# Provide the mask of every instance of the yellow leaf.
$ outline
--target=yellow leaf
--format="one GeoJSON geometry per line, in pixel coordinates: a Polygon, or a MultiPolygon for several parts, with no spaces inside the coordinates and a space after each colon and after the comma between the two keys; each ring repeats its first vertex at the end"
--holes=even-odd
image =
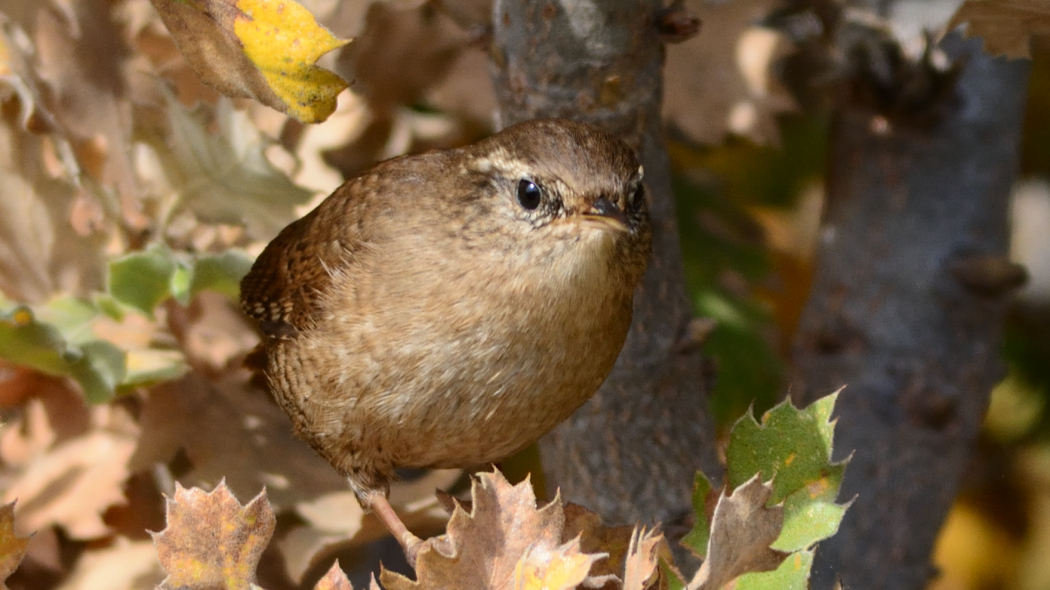
{"type": "Polygon", "coordinates": [[[582,554],[579,549],[579,538],[552,549],[541,547],[534,547],[525,553],[516,565],[514,575],[514,590],[566,590],[575,588],[586,580],[594,562],[606,556],[602,554],[582,554]]]}
{"type": "Polygon", "coordinates": [[[347,87],[347,83],[336,75],[313,64],[324,54],[344,45],[349,41],[338,39],[318,24],[311,13],[296,2],[289,0],[240,0],[236,6],[247,16],[235,18],[234,33],[242,42],[245,54],[263,75],[270,87],[285,103],[289,114],[303,122],[323,121],[335,110],[337,94],[347,87]]]}
{"type": "Polygon", "coordinates": [[[203,81],[230,97],[250,97],[307,123],[319,122],[327,118],[336,108],[336,96],[349,85],[335,74],[314,65],[319,56],[348,43],[338,39],[317,23],[312,14],[293,0],[151,0],[188,64],[203,81]]]}

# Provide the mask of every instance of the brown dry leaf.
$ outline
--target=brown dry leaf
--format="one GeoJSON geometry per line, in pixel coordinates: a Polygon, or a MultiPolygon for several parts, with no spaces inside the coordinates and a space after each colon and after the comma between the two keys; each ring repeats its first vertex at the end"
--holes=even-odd
{"type": "Polygon", "coordinates": [[[487,129],[493,124],[493,116],[498,107],[495,92],[489,72],[490,62],[489,56],[479,49],[469,47],[462,51],[449,68],[448,73],[428,91],[426,97],[427,102],[440,112],[449,113],[464,117],[476,125],[480,125],[487,129]]]}
{"type": "Polygon", "coordinates": [[[778,0],[740,0],[724,3],[711,3],[700,0],[685,0],[685,8],[703,22],[700,34],[685,42],[667,46],[665,74],[664,116],[697,143],[720,144],[730,132],[760,143],[777,143],[779,136],[776,114],[794,110],[794,102],[772,74],[771,65],[787,51],[786,41],[778,32],[753,26],[754,22],[769,13],[778,0]]]}
{"type": "MultiPolygon", "coordinates": [[[[360,546],[388,536],[390,532],[373,516],[365,515],[354,493],[347,489],[297,503],[294,508],[297,514],[307,523],[303,526],[296,526],[278,541],[289,577],[300,583],[304,574],[327,556],[339,551],[360,546]]],[[[434,490],[447,489],[461,476],[461,470],[436,470],[412,481],[392,483],[389,500],[408,528],[424,538],[442,532],[448,519],[448,514],[438,502],[434,490]]]]}
{"type": "Polygon", "coordinates": [[[321,579],[314,585],[314,590],[353,590],[352,584],[339,566],[338,560],[336,560],[331,567],[321,579]]]}
{"type": "Polygon", "coordinates": [[[495,103],[484,55],[479,51],[469,49],[469,43],[477,36],[464,30],[442,9],[431,2],[409,0],[396,2],[374,2],[369,5],[361,35],[338,58],[338,70],[348,79],[352,79],[355,98],[363,104],[352,137],[324,154],[325,162],[349,178],[377,162],[406,153],[453,146],[473,138],[463,136],[463,129],[450,114],[469,119],[482,116],[481,127],[489,124],[495,103]],[[406,108],[429,100],[440,113],[420,113],[406,108]]]}
{"type": "Polygon", "coordinates": [[[312,14],[295,1],[269,2],[262,0],[151,0],[192,68],[203,81],[230,97],[250,97],[306,123],[322,122],[335,110],[337,94],[347,87],[346,82],[334,74],[315,65],[320,56],[346,44],[317,23],[312,14]]]}
{"type": "Polygon", "coordinates": [[[623,590],[666,590],[669,586],[669,581],[660,566],[660,560],[670,563],[673,559],[668,545],[664,536],[655,530],[647,531],[643,526],[635,529],[631,538],[630,547],[627,554],[623,580],[623,590]]]}
{"type": "Polygon", "coordinates": [[[59,134],[41,135],[38,125],[49,131],[59,129],[58,121],[41,103],[41,82],[23,53],[35,51],[21,32],[5,27],[0,30],[0,44],[6,51],[6,71],[0,74],[0,95],[13,95],[16,112],[6,111],[0,123],[0,193],[4,198],[0,200],[0,290],[10,298],[29,303],[42,302],[58,291],[84,296],[102,287],[104,274],[103,235],[94,231],[84,236],[74,230],[74,217],[82,194],[74,183],[80,172],[70,143],[59,134]],[[48,161],[63,163],[57,174],[47,166],[48,161]]]}
{"type": "Polygon", "coordinates": [[[491,26],[492,18],[492,0],[441,0],[441,2],[433,3],[436,9],[441,11],[449,16],[461,27],[468,30],[486,29],[491,26]]]}
{"type": "Polygon", "coordinates": [[[206,493],[196,487],[188,490],[177,484],[173,499],[167,500],[167,527],[159,533],[151,533],[161,563],[168,575],[158,588],[165,589],[249,589],[254,583],[258,562],[274,531],[276,519],[263,491],[245,506],[241,505],[222,481],[212,492],[206,493]]]}
{"type": "Polygon", "coordinates": [[[321,579],[314,585],[314,590],[353,590],[352,584],[339,566],[338,560],[336,560],[331,567],[321,579]]]}
{"type": "Polygon", "coordinates": [[[265,485],[271,502],[278,509],[334,491],[346,489],[346,483],[328,463],[315,454],[308,445],[293,436],[290,421],[281,409],[269,399],[267,393],[249,385],[246,371],[227,372],[213,381],[197,372],[151,389],[140,418],[143,434],[130,464],[132,472],[149,468],[156,462],[167,463],[181,447],[194,468],[179,479],[193,485],[214,485],[224,478],[231,489],[242,495],[253,494],[265,485]]]}
{"type": "MultiPolygon", "coordinates": [[[[549,565],[552,575],[563,570],[567,575],[560,580],[565,583],[578,579],[580,570],[586,571],[598,556],[579,554],[577,541],[561,544],[564,525],[564,516],[559,498],[537,510],[535,495],[528,479],[512,487],[500,473],[478,473],[472,485],[472,510],[470,514],[457,505],[449,522],[445,538],[452,548],[452,555],[447,555],[432,547],[423,549],[418,557],[416,568],[417,582],[387,570],[381,572],[382,584],[389,590],[401,590],[468,587],[477,588],[514,588],[516,571],[532,568],[532,562],[539,556],[550,556],[553,560],[549,565]]],[[[587,581],[583,577],[576,584],[587,581]]]]}
{"type": "Polygon", "coordinates": [[[237,364],[259,341],[257,333],[244,319],[243,313],[223,295],[215,292],[202,292],[194,297],[187,308],[175,308],[181,311],[185,310],[185,322],[179,338],[182,350],[193,365],[206,368],[217,373],[237,364]]]}
{"type": "MultiPolygon", "coordinates": [[[[59,126],[57,131],[71,143],[81,170],[102,187],[116,191],[125,220],[138,229],[146,228],[147,221],[139,212],[141,192],[131,159],[132,107],[129,99],[126,62],[130,54],[120,23],[115,16],[115,5],[110,2],[68,2],[69,12],[64,17],[54,10],[41,9],[37,17],[34,39],[38,52],[40,77],[48,82],[51,109],[59,126]]],[[[101,219],[103,203],[85,203],[99,210],[95,213],[101,219]]]]}
{"type": "Polygon", "coordinates": [[[14,364],[4,360],[0,360],[0,407],[7,408],[22,406],[34,393],[40,382],[48,378],[48,377],[23,366],[14,364]]]}
{"type": "MultiPolygon", "coordinates": [[[[339,566],[338,561],[335,561],[332,566],[327,572],[316,584],[313,590],[353,590],[352,586],[345,574],[339,566]]],[[[381,590],[375,580],[374,575],[370,581],[369,590],[381,590]]]]}
{"type": "Polygon", "coordinates": [[[494,93],[488,73],[487,57],[473,44],[484,29],[475,25],[472,14],[484,12],[485,0],[448,3],[437,3],[420,0],[402,0],[370,3],[365,18],[361,18],[358,3],[344,3],[337,20],[351,26],[363,20],[360,36],[339,56],[338,70],[353,82],[355,122],[352,134],[323,154],[327,165],[340,171],[344,177],[353,176],[379,161],[407,153],[455,146],[476,139],[476,135],[491,126],[495,105],[494,93]],[[408,108],[424,103],[438,111],[424,113],[408,108]],[[398,71],[398,76],[389,76],[390,71],[398,71]]]}
{"type": "Polygon", "coordinates": [[[605,553],[609,557],[594,564],[591,571],[592,577],[597,578],[612,576],[618,577],[624,572],[625,562],[634,534],[634,527],[628,525],[615,527],[608,527],[603,524],[599,515],[580,505],[569,503],[564,508],[565,523],[562,538],[563,543],[579,536],[581,550],[586,553],[605,553]]]}
{"type": "Polygon", "coordinates": [[[58,442],[63,442],[88,432],[92,426],[92,414],[82,397],[67,380],[34,374],[38,376],[29,383],[34,387],[32,398],[21,408],[17,419],[8,421],[0,429],[0,463],[7,469],[23,469],[38,457],[43,455],[58,442]]]}
{"type": "Polygon", "coordinates": [[[711,533],[707,551],[707,559],[688,586],[689,590],[716,590],[745,573],[770,571],[776,569],[789,554],[769,548],[780,534],[783,524],[783,507],[779,505],[771,508],[766,506],[773,489],[771,483],[763,483],[757,474],[727,496],[724,490],[717,504],[712,518],[711,533]]]}
{"type": "MultiPolygon", "coordinates": [[[[52,426],[43,403],[38,399],[29,399],[20,409],[19,419],[8,421],[0,432],[0,460],[8,468],[25,466],[34,458],[43,454],[53,445],[57,437],[55,430],[52,426]]],[[[41,385],[46,386],[51,378],[29,370],[22,370],[18,373],[28,382],[23,387],[41,385]]]]}
{"type": "Polygon", "coordinates": [[[146,229],[148,221],[138,209],[141,191],[131,163],[131,104],[126,73],[128,51],[115,5],[107,2],[76,2],[54,1],[47,3],[27,3],[12,12],[5,8],[5,15],[12,19],[3,23],[2,44],[6,50],[4,69],[0,86],[9,85],[15,89],[21,103],[21,127],[43,135],[46,150],[35,155],[53,179],[69,182],[76,190],[71,224],[78,234],[87,235],[104,227],[111,230],[116,217],[122,215],[124,224],[136,230],[146,229]]]}
{"type": "Polygon", "coordinates": [[[154,587],[164,579],[164,573],[157,559],[156,549],[151,541],[131,541],[122,537],[118,537],[110,547],[85,551],[76,562],[68,576],[57,590],[95,590],[103,588],[110,590],[135,590],[154,587]]]}
{"type": "MultiPolygon", "coordinates": [[[[139,429],[125,409],[117,406],[97,406],[90,409],[90,428],[81,434],[59,439],[45,451],[30,458],[18,471],[4,494],[5,501],[20,500],[18,527],[24,531],[32,531],[56,524],[63,527],[71,538],[81,540],[97,538],[110,533],[100,515],[108,508],[124,501],[123,485],[129,475],[127,464],[134,450],[139,429]]],[[[39,411],[31,411],[26,415],[39,417],[39,411]]]]}
{"type": "MultiPolygon", "coordinates": [[[[158,104],[163,101],[157,90],[157,78],[161,76],[183,105],[192,105],[202,101],[213,105],[221,95],[216,89],[207,85],[193,72],[187,61],[179,51],[170,33],[151,4],[146,0],[136,0],[122,4],[124,19],[127,23],[127,35],[134,50],[128,63],[130,93],[136,106],[158,104]]],[[[146,109],[135,113],[141,127],[149,127],[141,124],[145,118],[146,109]]]]}
{"type": "Polygon", "coordinates": [[[415,103],[422,97],[424,92],[444,77],[470,39],[470,35],[463,31],[446,14],[435,12],[428,2],[397,3],[374,2],[369,7],[365,20],[365,28],[352,45],[339,56],[339,70],[346,78],[354,81],[353,91],[366,99],[373,110],[383,117],[398,107],[415,103]]]}
{"type": "Polygon", "coordinates": [[[994,55],[1004,55],[1010,58],[1030,58],[1030,38],[1035,35],[1050,34],[1050,0],[968,0],[960,6],[946,26],[949,31],[964,23],[969,23],[967,36],[978,36],[984,39],[986,50],[994,55]]]}
{"type": "Polygon", "coordinates": [[[29,538],[20,536],[15,532],[14,521],[14,503],[13,502],[0,507],[0,590],[8,590],[4,582],[19,566],[26,551],[29,538]]]}

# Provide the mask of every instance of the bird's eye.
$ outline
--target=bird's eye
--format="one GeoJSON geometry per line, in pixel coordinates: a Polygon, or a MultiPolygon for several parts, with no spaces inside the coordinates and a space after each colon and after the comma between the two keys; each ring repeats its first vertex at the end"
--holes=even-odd
{"type": "Polygon", "coordinates": [[[521,179],[518,184],[517,191],[517,202],[525,209],[530,210],[534,210],[540,205],[542,194],[540,188],[533,182],[526,179],[521,179]]]}
{"type": "Polygon", "coordinates": [[[637,209],[643,204],[645,192],[644,185],[640,184],[631,192],[628,198],[628,205],[633,209],[637,209]]]}

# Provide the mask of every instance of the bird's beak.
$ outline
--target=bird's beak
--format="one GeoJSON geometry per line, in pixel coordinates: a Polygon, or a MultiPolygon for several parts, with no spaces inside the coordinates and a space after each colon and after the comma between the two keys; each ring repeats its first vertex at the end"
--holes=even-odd
{"type": "Polygon", "coordinates": [[[585,222],[596,226],[601,229],[625,232],[629,230],[626,218],[623,212],[613,203],[605,197],[601,197],[594,202],[589,210],[583,213],[582,217],[585,222]]]}

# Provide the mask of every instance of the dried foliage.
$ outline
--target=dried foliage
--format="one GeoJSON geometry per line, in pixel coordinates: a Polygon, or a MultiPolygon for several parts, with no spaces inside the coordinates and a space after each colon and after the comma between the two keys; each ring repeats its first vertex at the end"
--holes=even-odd
{"type": "Polygon", "coordinates": [[[772,486],[761,482],[757,475],[727,496],[723,495],[716,506],[712,522],[710,539],[705,561],[688,587],[692,590],[716,590],[741,575],[751,572],[766,572],[776,569],[784,560],[787,554],[769,547],[781,534],[783,523],[783,506],[766,507],[772,493],[772,486]]]}
{"type": "Polygon", "coordinates": [[[0,590],[8,590],[4,582],[14,571],[20,563],[26,551],[28,539],[17,535],[14,528],[14,502],[0,507],[0,590]]]}
{"type": "Polygon", "coordinates": [[[467,584],[480,588],[574,588],[586,582],[592,563],[606,555],[581,553],[578,538],[563,543],[564,515],[559,498],[539,509],[532,488],[528,480],[512,487],[501,475],[481,473],[476,477],[472,492],[472,508],[469,514],[460,506],[456,507],[446,529],[445,542],[421,552],[418,558],[414,582],[398,574],[384,571],[381,577],[382,584],[391,590],[404,590],[428,588],[451,588],[467,584]]]}
{"type": "Polygon", "coordinates": [[[243,507],[231,494],[223,481],[209,494],[197,489],[186,490],[177,484],[174,497],[167,502],[167,528],[153,536],[159,559],[168,576],[160,585],[161,589],[176,588],[202,589],[220,587],[236,590],[250,588],[254,585],[256,570],[260,558],[273,533],[276,520],[272,509],[262,493],[243,507]]]}
{"type": "Polygon", "coordinates": [[[685,42],[668,46],[667,54],[664,114],[669,123],[680,129],[693,141],[709,145],[721,144],[730,134],[746,137],[758,143],[778,143],[779,135],[776,117],[795,108],[793,99],[773,74],[774,64],[788,53],[789,45],[786,39],[775,30],[758,26],[756,22],[776,7],[777,2],[767,0],[719,3],[691,0],[684,3],[689,13],[698,15],[703,23],[700,34],[685,42]]]}
{"type": "MultiPolygon", "coordinates": [[[[390,590],[461,588],[559,589],[621,587],[625,590],[652,590],[683,586],[681,576],[671,563],[671,552],[662,534],[637,527],[629,533],[628,547],[623,551],[623,528],[602,527],[596,516],[577,506],[563,507],[559,499],[539,507],[529,481],[511,485],[499,472],[478,474],[474,479],[469,512],[457,503],[444,534],[419,554],[414,580],[385,569],[381,575],[383,586],[390,590]],[[595,567],[606,560],[612,567],[595,567]],[[606,547],[617,555],[612,560],[606,547]]],[[[167,528],[153,536],[161,564],[169,574],[159,588],[253,588],[259,560],[274,531],[275,516],[264,492],[242,507],[223,482],[210,493],[176,487],[174,498],[168,501],[167,528]]],[[[717,589],[745,574],[775,570],[789,554],[769,548],[782,533],[783,506],[767,506],[774,487],[755,477],[729,495],[723,494],[715,508],[706,560],[687,588],[717,589]]],[[[349,588],[349,581],[334,564],[314,588],[349,588]]],[[[809,572],[800,569],[793,578],[804,584],[809,572]]]]}

